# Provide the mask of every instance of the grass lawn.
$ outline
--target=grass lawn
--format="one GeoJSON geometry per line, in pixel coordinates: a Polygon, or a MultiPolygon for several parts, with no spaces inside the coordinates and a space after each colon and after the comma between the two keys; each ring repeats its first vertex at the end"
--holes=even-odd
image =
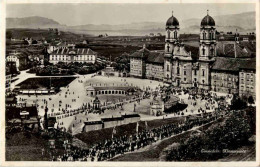
{"type": "Polygon", "coordinates": [[[23,145],[21,146],[7,146],[6,149],[6,161],[46,161],[50,160],[50,159],[49,155],[46,155],[42,156],[41,151],[42,148],[34,145],[23,145]]]}
{"type": "Polygon", "coordinates": [[[45,140],[39,136],[31,135],[30,137],[25,135],[21,132],[10,135],[8,135],[8,137],[6,140],[6,160],[9,161],[40,161],[49,160],[50,156],[47,154],[46,153],[43,157],[42,154],[42,148],[46,148],[48,142],[49,141],[45,140]]]}
{"type": "Polygon", "coordinates": [[[49,88],[51,83],[51,87],[56,87],[58,88],[67,86],[67,85],[73,81],[76,77],[51,77],[51,80],[50,77],[45,77],[39,78],[41,77],[37,77],[35,78],[29,78],[22,82],[17,85],[18,87],[19,85],[21,89],[34,89],[45,88],[49,88]]]}

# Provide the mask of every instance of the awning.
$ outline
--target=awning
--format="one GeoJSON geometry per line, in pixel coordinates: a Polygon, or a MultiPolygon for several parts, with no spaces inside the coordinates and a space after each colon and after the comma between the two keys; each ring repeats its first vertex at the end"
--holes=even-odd
{"type": "Polygon", "coordinates": [[[42,91],[36,91],[36,93],[42,93],[42,91]]]}
{"type": "Polygon", "coordinates": [[[31,94],[34,94],[35,93],[35,89],[33,92],[33,90],[28,92],[31,94]]]}
{"type": "Polygon", "coordinates": [[[28,90],[24,90],[24,91],[21,92],[24,93],[26,94],[30,92],[28,90]]]}
{"type": "Polygon", "coordinates": [[[48,91],[42,91],[42,93],[48,93],[48,91]]]}

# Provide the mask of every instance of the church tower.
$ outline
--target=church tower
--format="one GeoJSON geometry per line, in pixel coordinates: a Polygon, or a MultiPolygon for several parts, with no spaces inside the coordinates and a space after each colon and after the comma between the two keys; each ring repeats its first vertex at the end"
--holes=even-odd
{"type": "Polygon", "coordinates": [[[172,16],[167,20],[166,25],[166,30],[165,47],[164,65],[164,81],[168,83],[171,83],[172,79],[172,61],[174,46],[176,46],[178,44],[179,40],[179,23],[177,19],[173,16],[173,12],[172,11],[172,16]]]}
{"type": "Polygon", "coordinates": [[[212,58],[216,56],[216,32],[215,23],[214,19],[210,16],[209,15],[207,10],[207,15],[203,18],[201,22],[200,35],[200,47],[199,51],[200,55],[199,54],[199,59],[203,60],[207,60],[212,58]]]}
{"type": "Polygon", "coordinates": [[[214,61],[214,57],[216,57],[216,33],[215,22],[213,18],[208,14],[208,10],[207,13],[207,15],[203,18],[201,22],[200,33],[199,55],[199,76],[201,77],[198,77],[199,88],[206,89],[210,89],[210,67],[214,61]]]}

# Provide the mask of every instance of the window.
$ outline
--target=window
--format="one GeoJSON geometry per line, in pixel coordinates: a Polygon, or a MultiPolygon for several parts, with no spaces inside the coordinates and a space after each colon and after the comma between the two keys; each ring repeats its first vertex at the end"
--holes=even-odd
{"type": "Polygon", "coordinates": [[[177,31],[174,31],[174,39],[177,39],[177,31]]]}
{"type": "Polygon", "coordinates": [[[184,71],[184,75],[186,75],[186,71],[184,71]]]}
{"type": "Polygon", "coordinates": [[[204,30],[203,35],[203,40],[206,39],[206,34],[204,30]]]}
{"type": "Polygon", "coordinates": [[[214,49],[212,47],[211,51],[211,55],[214,56],[214,49]]]}
{"type": "Polygon", "coordinates": [[[208,35],[210,35],[210,39],[213,40],[214,38],[214,32],[212,32],[208,35]]]}
{"type": "Polygon", "coordinates": [[[177,72],[178,76],[180,73],[180,69],[181,68],[177,67],[177,72]]]}
{"type": "Polygon", "coordinates": [[[184,78],[184,81],[186,81],[186,78],[184,78]]]}
{"type": "Polygon", "coordinates": [[[169,52],[170,47],[168,43],[167,48],[167,52],[169,52]]]}
{"type": "Polygon", "coordinates": [[[203,46],[202,51],[202,55],[205,55],[205,48],[203,46]]]}
{"type": "Polygon", "coordinates": [[[167,71],[169,71],[169,64],[167,64],[167,71]]]}
{"type": "Polygon", "coordinates": [[[203,86],[205,82],[203,79],[202,82],[203,86]]]}
{"type": "Polygon", "coordinates": [[[194,70],[194,74],[196,77],[197,73],[197,70],[194,70]]]}
{"type": "Polygon", "coordinates": [[[203,68],[202,72],[202,76],[205,76],[205,70],[203,68]]]}
{"type": "Polygon", "coordinates": [[[168,38],[170,38],[170,31],[167,31],[168,35],[168,38]]]}

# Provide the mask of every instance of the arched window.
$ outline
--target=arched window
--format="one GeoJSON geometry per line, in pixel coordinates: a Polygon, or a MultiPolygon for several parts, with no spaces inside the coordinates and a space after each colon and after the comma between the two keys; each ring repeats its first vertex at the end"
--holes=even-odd
{"type": "Polygon", "coordinates": [[[169,39],[170,37],[170,31],[168,29],[167,33],[169,39]]]}
{"type": "Polygon", "coordinates": [[[202,82],[203,86],[205,82],[203,79],[202,82]]]}
{"type": "Polygon", "coordinates": [[[169,65],[167,63],[167,71],[169,71],[169,65]]]}
{"type": "Polygon", "coordinates": [[[202,76],[205,76],[205,70],[202,70],[202,76]]]}
{"type": "Polygon", "coordinates": [[[169,52],[170,47],[168,43],[167,48],[167,52],[169,52]]]}
{"type": "Polygon", "coordinates": [[[178,76],[180,73],[180,69],[181,68],[177,67],[177,72],[178,76]]]}
{"type": "Polygon", "coordinates": [[[202,55],[205,55],[205,48],[203,46],[202,51],[202,55]]]}
{"type": "Polygon", "coordinates": [[[169,78],[169,74],[167,74],[167,80],[169,78]]]}
{"type": "Polygon", "coordinates": [[[206,32],[204,30],[203,35],[203,40],[206,39],[206,32]]]}
{"type": "Polygon", "coordinates": [[[177,31],[174,31],[174,39],[177,39],[177,31]]]}
{"type": "Polygon", "coordinates": [[[212,33],[210,31],[209,35],[209,39],[211,39],[212,36],[211,35],[212,33]]]}
{"type": "Polygon", "coordinates": [[[211,55],[214,56],[214,50],[215,49],[211,48],[211,55]]]}

